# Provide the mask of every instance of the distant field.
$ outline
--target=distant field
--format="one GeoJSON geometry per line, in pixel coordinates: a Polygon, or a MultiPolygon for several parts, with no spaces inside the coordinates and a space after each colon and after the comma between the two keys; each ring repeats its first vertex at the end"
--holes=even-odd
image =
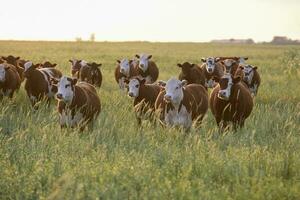
{"type": "Polygon", "coordinates": [[[226,45],[187,43],[150,43],[138,42],[126,43],[21,42],[0,41],[0,55],[17,55],[34,62],[51,61],[58,64],[58,68],[66,74],[70,74],[70,66],[69,59],[76,58],[103,63],[102,71],[104,78],[99,94],[102,102],[102,112],[96,122],[93,131],[81,133],[75,130],[61,130],[58,123],[58,116],[54,100],[50,108],[43,107],[35,112],[31,109],[23,86],[12,101],[5,99],[0,104],[0,199],[271,199],[300,199],[300,74],[288,60],[294,57],[289,55],[295,52],[300,57],[300,46],[250,45],[226,45]],[[229,132],[225,135],[218,135],[216,124],[209,110],[201,129],[194,129],[188,134],[176,129],[167,129],[145,122],[142,129],[138,129],[132,106],[132,100],[119,91],[113,76],[116,60],[125,57],[130,57],[143,52],[152,54],[160,69],[159,79],[164,80],[179,74],[178,62],[189,61],[199,64],[201,57],[212,56],[248,56],[251,64],[257,65],[262,78],[262,83],[257,96],[254,109],[244,128],[236,132],[229,132]]]}

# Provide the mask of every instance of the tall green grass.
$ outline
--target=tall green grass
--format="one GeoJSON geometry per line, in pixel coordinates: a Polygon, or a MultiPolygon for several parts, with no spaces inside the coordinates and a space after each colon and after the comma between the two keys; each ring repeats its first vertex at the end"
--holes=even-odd
{"type": "Polygon", "coordinates": [[[66,74],[70,72],[69,58],[80,58],[103,63],[102,71],[104,75],[103,87],[99,91],[103,110],[95,123],[93,131],[80,133],[78,130],[66,129],[61,130],[58,123],[58,116],[54,100],[49,108],[42,104],[37,112],[31,108],[23,86],[12,101],[5,99],[0,104],[0,199],[210,199],[300,199],[300,101],[299,76],[291,76],[284,72],[288,66],[282,59],[291,48],[300,50],[300,47],[257,45],[227,45],[183,43],[100,43],[34,42],[0,42],[0,55],[14,54],[36,62],[48,60],[58,63],[58,68],[66,74]],[[125,57],[130,57],[141,52],[151,53],[160,68],[160,79],[165,80],[179,73],[176,63],[186,61],[199,62],[201,57],[219,55],[238,55],[249,56],[249,63],[257,65],[262,78],[262,84],[255,102],[255,107],[244,128],[235,132],[230,132],[220,136],[214,120],[209,110],[200,129],[193,129],[188,134],[181,130],[168,128],[167,129],[144,122],[142,128],[137,127],[131,99],[120,92],[113,76],[116,60],[125,57]]]}

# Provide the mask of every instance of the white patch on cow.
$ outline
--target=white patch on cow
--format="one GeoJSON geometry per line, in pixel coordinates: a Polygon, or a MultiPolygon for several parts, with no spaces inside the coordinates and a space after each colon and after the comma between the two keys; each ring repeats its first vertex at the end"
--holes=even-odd
{"type": "Polygon", "coordinates": [[[208,88],[214,88],[214,87],[216,84],[214,80],[210,79],[211,80],[207,80],[205,83],[205,86],[208,88]]]}
{"type": "Polygon", "coordinates": [[[243,70],[244,72],[244,81],[248,83],[246,84],[251,84],[254,74],[254,71],[252,66],[250,65],[245,65],[243,70]]]}
{"type": "Polygon", "coordinates": [[[151,76],[148,76],[144,78],[145,80],[145,84],[149,84],[153,83],[152,78],[151,76]]]}
{"type": "Polygon", "coordinates": [[[219,98],[224,100],[228,100],[231,94],[231,89],[233,85],[233,81],[231,75],[232,74],[226,74],[221,78],[224,79],[228,79],[227,88],[224,89],[219,91],[218,96],[219,98]]]}
{"type": "Polygon", "coordinates": [[[228,59],[227,58],[224,62],[225,66],[230,67],[231,67],[233,63],[232,60],[228,59]]]}
{"type": "Polygon", "coordinates": [[[133,97],[135,98],[139,96],[139,92],[140,84],[138,80],[136,79],[131,79],[128,85],[129,86],[129,90],[128,92],[129,96],[133,97]]]}
{"type": "Polygon", "coordinates": [[[246,64],[245,58],[244,57],[240,57],[239,60],[239,64],[244,65],[246,64]]]}
{"type": "Polygon", "coordinates": [[[183,104],[179,112],[177,107],[177,110],[176,108],[167,112],[167,109],[165,112],[165,121],[168,126],[182,126],[185,128],[190,128],[192,125],[192,114],[188,112],[185,106],[183,104]]]}
{"type": "Polygon", "coordinates": [[[78,125],[82,122],[83,122],[84,118],[83,119],[83,114],[79,112],[75,113],[74,117],[72,117],[71,112],[70,110],[66,109],[65,110],[64,109],[60,115],[60,117],[59,122],[61,126],[74,127],[78,125]]]}
{"type": "Polygon", "coordinates": [[[123,77],[119,79],[119,88],[124,91],[126,87],[125,78],[123,77]]]}
{"type": "Polygon", "coordinates": [[[207,58],[206,59],[206,69],[209,74],[212,74],[214,72],[215,68],[215,58],[211,57],[207,58]]]}
{"type": "Polygon", "coordinates": [[[48,87],[48,91],[46,95],[46,96],[50,98],[53,97],[54,97],[55,93],[52,92],[52,87],[53,87],[50,81],[51,78],[57,78],[55,77],[54,76],[52,71],[51,70],[53,69],[49,68],[43,68],[38,70],[43,74],[44,78],[47,83],[48,87]],[[49,80],[48,78],[49,75],[49,80]],[[48,73],[48,77],[47,75],[48,73]]]}
{"type": "Polygon", "coordinates": [[[29,61],[25,63],[24,66],[24,72],[25,72],[34,64],[30,61],[29,61]]]}
{"type": "Polygon", "coordinates": [[[83,66],[87,66],[87,61],[83,60],[80,62],[81,67],[82,66],[83,68],[83,66]]]}
{"type": "Polygon", "coordinates": [[[74,92],[72,88],[72,84],[71,81],[68,80],[68,77],[64,76],[63,75],[57,85],[58,89],[58,90],[57,94],[61,94],[62,95],[62,99],[66,104],[70,104],[72,101],[74,96],[74,92]]]}
{"type": "Polygon", "coordinates": [[[146,72],[148,68],[149,62],[149,55],[145,54],[141,54],[139,60],[139,68],[144,72],[146,72]]]}
{"type": "Polygon", "coordinates": [[[0,64],[0,82],[5,82],[5,78],[6,80],[5,76],[6,78],[6,74],[5,65],[1,64],[0,64]]]}
{"type": "Polygon", "coordinates": [[[120,63],[120,73],[124,74],[126,77],[129,77],[130,69],[130,63],[128,59],[122,59],[120,63]]]}

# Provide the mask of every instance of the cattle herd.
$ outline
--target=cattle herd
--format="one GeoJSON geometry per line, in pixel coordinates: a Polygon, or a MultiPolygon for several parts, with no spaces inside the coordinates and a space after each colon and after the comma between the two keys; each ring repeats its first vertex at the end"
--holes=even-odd
{"type": "MultiPolygon", "coordinates": [[[[143,54],[137,55],[132,59],[125,59],[117,60],[115,71],[115,79],[121,91],[133,99],[134,110],[139,126],[144,119],[152,121],[156,119],[164,126],[181,127],[188,131],[194,124],[199,127],[209,107],[221,132],[227,129],[231,121],[233,128],[243,127],[245,120],[251,113],[253,106],[253,99],[257,94],[260,83],[260,77],[256,67],[246,63],[249,58],[241,57],[210,57],[201,59],[201,64],[194,64],[187,62],[176,64],[181,69],[178,78],[171,78],[167,81],[157,81],[159,74],[159,69],[152,59],[152,55],[143,54]],[[207,92],[211,87],[210,98],[207,92]]],[[[101,64],[74,59],[68,60],[71,64],[71,76],[65,76],[56,68],[56,64],[47,61],[43,63],[35,64],[33,62],[9,55],[0,57],[0,98],[7,97],[12,98],[15,92],[19,90],[21,83],[25,81],[24,87],[32,107],[38,109],[38,102],[45,100],[49,106],[51,99],[56,99],[59,116],[60,127],[77,127],[83,131],[87,125],[92,128],[93,122],[101,111],[101,102],[96,87],[100,88],[102,84],[102,74],[100,68],[101,64]]]]}

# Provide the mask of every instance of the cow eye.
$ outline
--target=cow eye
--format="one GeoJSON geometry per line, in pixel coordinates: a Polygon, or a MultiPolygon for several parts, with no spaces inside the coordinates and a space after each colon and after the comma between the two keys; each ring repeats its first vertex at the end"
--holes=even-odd
{"type": "Polygon", "coordinates": [[[175,89],[177,89],[175,90],[179,89],[178,85],[175,89]]]}
{"type": "Polygon", "coordinates": [[[134,86],[137,88],[140,86],[138,85],[134,86]]]}
{"type": "Polygon", "coordinates": [[[67,84],[69,85],[65,85],[65,88],[69,87],[71,85],[67,84]]]}

